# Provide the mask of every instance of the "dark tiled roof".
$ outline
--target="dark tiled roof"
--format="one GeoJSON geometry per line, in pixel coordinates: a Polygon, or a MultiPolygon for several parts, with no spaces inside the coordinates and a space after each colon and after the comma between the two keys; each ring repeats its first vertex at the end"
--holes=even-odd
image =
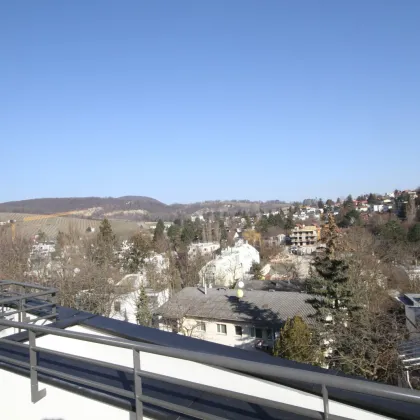
{"type": "Polygon", "coordinates": [[[272,292],[260,290],[256,291],[244,291],[244,296],[240,300],[236,296],[237,290],[218,288],[207,289],[207,295],[199,288],[188,287],[179,292],[166,303],[158,309],[157,314],[170,318],[176,318],[182,316],[248,322],[259,322],[280,324],[290,317],[299,315],[306,319],[315,312],[312,306],[306,302],[309,296],[299,292],[272,292]]]}

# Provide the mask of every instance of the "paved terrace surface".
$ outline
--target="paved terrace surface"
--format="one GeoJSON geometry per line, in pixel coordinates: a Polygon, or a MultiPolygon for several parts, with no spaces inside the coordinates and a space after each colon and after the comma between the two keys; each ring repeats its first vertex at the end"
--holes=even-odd
{"type": "MultiPolygon", "coordinates": [[[[220,355],[247,361],[253,361],[275,366],[282,366],[334,375],[345,376],[339,373],[274,357],[261,352],[253,352],[221,345],[108,318],[68,308],[58,307],[58,321],[48,326],[55,328],[65,328],[75,325],[85,326],[100,332],[131,340],[216,355],[220,355]]],[[[204,392],[155,380],[144,378],[143,383],[144,394],[152,397],[159,398],[184,406],[230,419],[288,419],[292,420],[307,418],[298,415],[204,392]]],[[[125,372],[95,366],[94,368],[88,363],[69,360],[56,355],[39,353],[39,366],[60,370],[58,371],[96,381],[130,391],[134,391],[133,376],[125,372]]],[[[416,405],[328,387],[329,399],[349,404],[381,414],[401,419],[415,419],[420,417],[416,405]]],[[[123,408],[134,410],[134,399],[121,397],[83,385],[76,385],[45,374],[39,374],[39,379],[43,382],[123,408]]],[[[28,339],[27,331],[7,337],[11,344],[0,344],[0,355],[27,362],[29,361],[28,350],[16,346],[13,342],[22,342],[28,339]]],[[[144,415],[159,419],[186,419],[190,417],[172,413],[160,408],[144,404],[144,415]]],[[[321,391],[320,386],[289,380],[278,380],[276,382],[318,395],[321,391]]],[[[22,375],[29,376],[28,369],[17,367],[1,361],[0,367],[22,375]]]]}

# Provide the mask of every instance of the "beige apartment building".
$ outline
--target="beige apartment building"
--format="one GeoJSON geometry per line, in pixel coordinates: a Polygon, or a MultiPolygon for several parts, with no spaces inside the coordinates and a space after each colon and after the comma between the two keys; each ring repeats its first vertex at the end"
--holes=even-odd
{"type": "Polygon", "coordinates": [[[309,226],[301,225],[296,227],[291,231],[290,236],[291,244],[294,246],[311,246],[316,244],[320,239],[320,234],[321,230],[316,226],[309,226]]]}

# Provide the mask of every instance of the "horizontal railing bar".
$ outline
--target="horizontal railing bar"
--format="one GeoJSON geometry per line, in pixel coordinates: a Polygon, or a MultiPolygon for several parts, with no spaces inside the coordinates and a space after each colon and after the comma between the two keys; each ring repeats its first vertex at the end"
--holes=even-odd
{"type": "Polygon", "coordinates": [[[3,285],[16,285],[26,287],[28,288],[41,290],[48,291],[46,290],[56,293],[58,292],[58,289],[48,286],[43,286],[20,282],[12,280],[1,280],[0,282],[0,286],[3,285]]]}
{"type": "Polygon", "coordinates": [[[8,312],[4,314],[1,315],[3,316],[9,316],[20,313],[28,311],[30,311],[47,307],[48,306],[53,306],[56,304],[54,303],[47,303],[49,304],[45,304],[34,306],[26,306],[19,310],[11,311],[13,312],[8,312]]]}
{"type": "MultiPolygon", "coordinates": [[[[222,396],[229,397],[252,403],[282,410],[305,416],[310,418],[319,419],[323,418],[322,414],[313,410],[303,408],[270,400],[253,396],[197,383],[142,370],[138,373],[143,377],[158,380],[173,384],[192,388],[222,396]]],[[[120,365],[66,353],[41,347],[36,346],[31,348],[40,353],[44,353],[51,354],[78,361],[90,363],[99,366],[122,371],[133,374],[135,369],[120,365]]],[[[11,342],[5,339],[0,339],[0,343],[3,342],[7,344],[15,344],[22,347],[29,348],[28,344],[11,342]]],[[[346,420],[346,418],[337,416],[330,415],[331,420],[346,420]]],[[[74,376],[74,382],[79,382],[79,378],[74,376]]],[[[92,381],[91,385],[97,386],[97,382],[92,381]]],[[[52,375],[57,371],[50,370],[52,375]]],[[[26,366],[29,364],[22,364],[26,366]]]]}
{"type": "Polygon", "coordinates": [[[47,374],[58,378],[92,387],[96,388],[122,396],[130,398],[135,398],[134,392],[124,390],[98,382],[85,379],[73,375],[65,374],[56,370],[37,366],[33,368],[33,369],[41,373],[47,374]]]}
{"type": "MultiPolygon", "coordinates": [[[[323,416],[321,413],[311,410],[262,398],[252,396],[197,383],[150,372],[142,370],[139,373],[141,377],[164,381],[165,382],[200,390],[222,396],[229,397],[252,403],[295,413],[295,414],[304,415],[310,418],[323,420],[323,416]]],[[[122,371],[133,374],[135,369],[120,365],[65,353],[36,346],[31,349],[38,352],[51,354],[60,356],[74,360],[91,363],[91,364],[122,371]]],[[[347,418],[330,415],[331,420],[348,420],[347,418]]]]}
{"type": "Polygon", "coordinates": [[[19,342],[10,340],[4,338],[0,338],[0,343],[3,343],[8,345],[21,347],[24,348],[29,349],[29,345],[24,343],[19,342]]]}
{"type": "Polygon", "coordinates": [[[29,294],[25,294],[19,295],[15,297],[12,297],[0,299],[0,304],[23,300],[24,299],[30,299],[35,297],[44,296],[52,294],[57,292],[41,291],[40,292],[36,292],[29,294]]]}
{"type": "Polygon", "coordinates": [[[49,314],[44,316],[43,316],[32,319],[29,320],[27,325],[34,325],[30,323],[36,322],[40,320],[52,318],[56,318],[57,316],[57,314],[49,314]]]}
{"type": "Polygon", "coordinates": [[[91,363],[91,364],[108,368],[122,371],[133,374],[134,370],[133,368],[128,367],[112,363],[89,358],[81,356],[78,356],[58,351],[44,348],[44,347],[35,346],[31,348],[40,353],[44,353],[61,356],[62,357],[78,361],[91,363]]]}
{"type": "Polygon", "coordinates": [[[177,358],[213,366],[226,368],[269,378],[276,380],[280,378],[293,381],[308,382],[366,394],[420,404],[420,392],[363,380],[331,375],[326,373],[311,372],[307,370],[275,366],[257,362],[244,361],[224,356],[215,355],[149,344],[98,336],[71,331],[67,331],[53,328],[4,320],[0,320],[0,325],[10,326],[25,329],[86,341],[128,349],[134,349],[164,356],[177,358]]]}
{"type": "MultiPolygon", "coordinates": [[[[324,418],[323,414],[317,411],[279,402],[259,397],[255,397],[250,395],[211,386],[167,376],[147,371],[141,370],[137,373],[142,377],[157,380],[161,380],[171,384],[183,386],[229,398],[239,399],[239,400],[259,405],[294,413],[307,417],[321,420],[324,418]]],[[[332,420],[351,420],[340,416],[331,415],[328,417],[332,420]]]]}
{"type": "Polygon", "coordinates": [[[9,358],[4,356],[0,356],[0,361],[6,362],[12,364],[23,367],[28,368],[30,368],[30,363],[28,362],[24,362],[18,361],[12,358],[9,358]]]}
{"type": "Polygon", "coordinates": [[[158,407],[162,407],[175,412],[187,415],[188,416],[204,420],[227,420],[223,417],[221,417],[210,414],[204,413],[197,410],[175,404],[162,400],[147,396],[143,394],[137,397],[141,401],[158,407]]]}

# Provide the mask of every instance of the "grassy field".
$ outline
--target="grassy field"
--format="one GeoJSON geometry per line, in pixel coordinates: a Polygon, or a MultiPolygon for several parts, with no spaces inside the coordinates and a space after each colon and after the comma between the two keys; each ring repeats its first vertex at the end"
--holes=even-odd
{"type": "MultiPolygon", "coordinates": [[[[0,222],[7,221],[11,219],[16,220],[16,234],[25,236],[26,237],[33,237],[40,230],[46,233],[48,239],[55,239],[59,231],[68,232],[70,227],[76,229],[82,234],[87,234],[85,230],[89,227],[95,228],[97,232],[101,221],[99,220],[95,220],[83,219],[75,217],[53,217],[45,219],[27,221],[23,221],[25,217],[34,217],[34,214],[14,213],[0,213],[0,222]]],[[[139,226],[136,222],[120,220],[110,220],[113,229],[116,235],[122,238],[127,238],[139,230],[139,226]]]]}

